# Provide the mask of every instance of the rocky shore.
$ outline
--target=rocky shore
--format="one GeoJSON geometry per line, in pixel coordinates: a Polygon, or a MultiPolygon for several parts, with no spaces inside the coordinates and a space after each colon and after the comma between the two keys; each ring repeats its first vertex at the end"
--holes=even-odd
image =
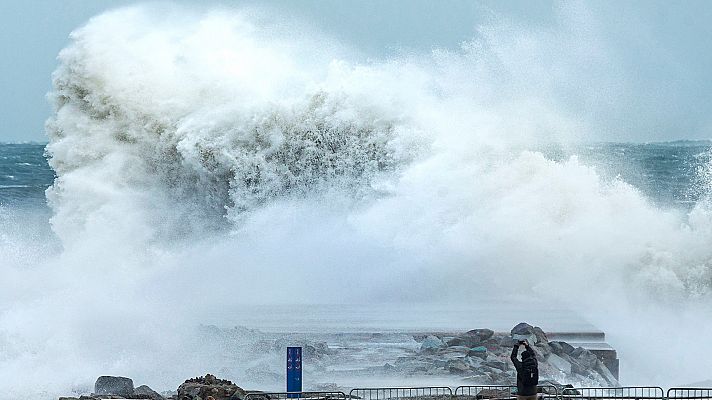
{"type": "MultiPolygon", "coordinates": [[[[527,339],[537,354],[540,372],[540,385],[607,387],[619,385],[616,377],[607,367],[604,360],[589,350],[561,341],[549,341],[545,332],[540,328],[521,322],[509,332],[499,333],[484,327],[457,334],[436,333],[408,335],[398,334],[340,334],[333,337],[324,336],[309,338],[286,335],[274,335],[244,328],[235,328],[227,331],[212,327],[206,327],[206,339],[220,341],[236,349],[234,362],[244,367],[234,372],[224,369],[222,371],[238,378],[243,384],[271,391],[283,385],[283,357],[287,345],[301,345],[304,349],[304,356],[305,390],[349,391],[353,386],[372,386],[368,380],[373,377],[388,378],[393,382],[420,381],[419,385],[428,385],[429,381],[450,382],[454,385],[513,385],[516,380],[516,373],[510,360],[513,344],[518,340],[527,339]],[[257,363],[250,363],[257,358],[262,359],[257,363]]],[[[130,378],[105,376],[99,377],[91,394],[85,393],[77,397],[64,397],[60,400],[129,399],[211,400],[234,399],[243,400],[247,392],[232,382],[209,375],[188,379],[174,391],[159,393],[144,385],[135,388],[130,378]]]]}
{"type": "Polygon", "coordinates": [[[462,377],[464,381],[474,384],[509,385],[516,381],[516,373],[510,360],[512,348],[517,340],[527,340],[538,355],[540,379],[555,385],[570,384],[605,387],[618,385],[618,380],[601,359],[589,350],[561,341],[549,341],[544,330],[521,322],[509,334],[497,333],[488,329],[475,329],[453,337],[441,335],[429,335],[415,338],[421,342],[421,347],[417,353],[399,358],[392,367],[405,374],[425,373],[427,375],[453,374],[462,377]]]}

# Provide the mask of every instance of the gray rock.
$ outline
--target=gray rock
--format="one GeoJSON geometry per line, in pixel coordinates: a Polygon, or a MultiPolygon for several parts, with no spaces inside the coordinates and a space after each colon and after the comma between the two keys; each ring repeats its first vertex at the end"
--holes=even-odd
{"type": "Polygon", "coordinates": [[[216,378],[215,375],[207,374],[203,377],[198,377],[187,380],[179,386],[177,393],[177,397],[182,400],[205,400],[209,395],[215,400],[225,400],[245,397],[245,391],[230,381],[216,378]]]}
{"type": "Polygon", "coordinates": [[[483,341],[478,336],[474,336],[462,335],[464,336],[459,336],[452,339],[447,342],[448,347],[461,346],[470,348],[479,346],[483,341]]]}
{"type": "Polygon", "coordinates": [[[570,362],[559,356],[553,353],[551,353],[546,359],[547,363],[548,363],[559,370],[567,374],[571,374],[571,368],[572,366],[570,362]]]}
{"type": "Polygon", "coordinates": [[[495,372],[491,374],[493,384],[498,385],[510,385],[511,383],[511,378],[508,374],[500,372],[495,372]]]}
{"type": "Polygon", "coordinates": [[[618,380],[617,380],[606,366],[599,360],[597,360],[595,369],[606,381],[610,386],[618,386],[619,384],[618,380]]]}
{"type": "Polygon", "coordinates": [[[446,346],[442,340],[435,336],[429,335],[422,342],[420,350],[427,352],[433,352],[438,350],[446,346]]]}
{"type": "Polygon", "coordinates": [[[456,353],[460,354],[465,355],[470,351],[470,347],[462,346],[450,346],[448,347],[443,349],[438,353],[441,354],[447,354],[456,353]]]}
{"type": "Polygon", "coordinates": [[[535,343],[542,344],[548,343],[548,339],[544,331],[539,327],[535,327],[533,328],[533,332],[535,335],[536,339],[535,343]]]}
{"type": "Polygon", "coordinates": [[[548,343],[546,343],[542,342],[535,345],[534,346],[535,352],[536,352],[538,356],[545,357],[543,358],[548,357],[548,355],[552,353],[551,349],[548,345],[548,343]]]}
{"type": "Polygon", "coordinates": [[[576,362],[572,362],[571,368],[572,374],[578,375],[586,377],[590,375],[588,373],[589,369],[588,368],[576,362]]]}
{"type": "Polygon", "coordinates": [[[510,336],[503,336],[503,337],[499,339],[498,344],[499,346],[511,348],[513,345],[517,343],[517,340],[510,336]]]}
{"type": "Polygon", "coordinates": [[[488,358],[487,357],[487,350],[486,348],[482,346],[478,346],[470,349],[469,350],[467,354],[470,357],[478,357],[484,359],[488,358]]]}
{"type": "Polygon", "coordinates": [[[464,335],[469,336],[475,336],[479,338],[481,342],[489,339],[494,335],[494,331],[489,329],[474,329],[469,331],[464,335]]]}
{"type": "Polygon", "coordinates": [[[513,327],[510,332],[513,335],[528,335],[533,333],[533,326],[529,325],[528,323],[522,322],[513,327]]]}
{"type": "Polygon", "coordinates": [[[577,347],[569,354],[573,359],[577,358],[585,351],[587,350],[582,347],[577,347]]]}
{"type": "Polygon", "coordinates": [[[481,358],[477,357],[470,357],[468,356],[463,359],[470,367],[473,370],[478,370],[482,368],[483,368],[482,362],[485,361],[481,358]]]}
{"type": "Polygon", "coordinates": [[[505,371],[507,369],[507,365],[505,362],[497,361],[486,361],[481,364],[491,368],[496,369],[501,371],[505,371]]]}
{"type": "Polygon", "coordinates": [[[526,323],[522,322],[513,327],[510,332],[513,338],[517,340],[527,340],[531,345],[548,342],[546,335],[541,328],[532,326],[526,323]]]}
{"type": "Polygon", "coordinates": [[[570,355],[575,349],[574,347],[566,342],[560,341],[551,341],[553,342],[549,342],[549,345],[552,350],[557,354],[561,355],[562,354],[566,354],[570,355]]]}
{"type": "Polygon", "coordinates": [[[465,361],[461,360],[454,360],[450,362],[449,362],[447,367],[450,372],[454,374],[461,375],[466,374],[470,372],[470,368],[469,366],[465,361]]]}
{"type": "Polygon", "coordinates": [[[574,359],[581,365],[586,368],[591,369],[595,369],[598,359],[593,353],[586,349],[579,347],[574,350],[571,354],[570,357],[574,359]]]}
{"type": "Polygon", "coordinates": [[[112,376],[100,376],[95,383],[95,388],[94,393],[98,395],[113,395],[125,397],[129,397],[133,395],[134,389],[133,381],[129,378],[112,376]]]}
{"type": "Polygon", "coordinates": [[[534,331],[534,327],[526,323],[522,322],[513,327],[510,332],[513,339],[517,341],[521,341],[526,340],[532,345],[536,343],[537,339],[536,335],[534,331]]]}
{"type": "Polygon", "coordinates": [[[137,387],[134,389],[134,395],[137,396],[147,396],[143,398],[148,398],[154,400],[164,400],[163,396],[156,392],[146,385],[142,385],[137,387]]]}

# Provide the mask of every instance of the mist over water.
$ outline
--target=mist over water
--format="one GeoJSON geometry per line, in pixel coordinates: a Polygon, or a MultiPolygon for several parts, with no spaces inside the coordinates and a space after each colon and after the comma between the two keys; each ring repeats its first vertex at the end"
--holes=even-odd
{"type": "MultiPolygon", "coordinates": [[[[225,367],[225,361],[212,355],[196,328],[221,310],[249,310],[252,305],[288,303],[440,304],[444,307],[495,300],[537,301],[573,309],[605,331],[621,358],[624,383],[667,385],[710,379],[699,356],[700,332],[708,332],[712,278],[712,214],[705,163],[695,173],[695,202],[683,205],[657,204],[648,191],[609,173],[596,157],[570,156],[572,143],[596,130],[567,110],[559,94],[577,67],[569,61],[579,55],[574,38],[596,43],[577,12],[564,13],[563,32],[531,34],[497,22],[457,51],[435,50],[432,54],[363,62],[344,46],[316,32],[297,31],[256,11],[200,11],[140,6],[98,15],[71,35],[71,44],[60,53],[51,99],[57,110],[47,123],[49,162],[57,176],[47,195],[52,233],[2,208],[2,288],[0,295],[0,384],[8,398],[47,398],[83,387],[101,374],[121,374],[164,390],[175,387],[182,379],[225,367]],[[565,149],[562,155],[543,150],[553,142],[565,149]],[[561,43],[561,56],[551,53],[561,43]]],[[[591,98],[615,94],[619,88],[611,77],[600,78],[604,93],[590,94],[591,98]]],[[[605,48],[594,48],[579,63],[606,59],[605,48]]]]}

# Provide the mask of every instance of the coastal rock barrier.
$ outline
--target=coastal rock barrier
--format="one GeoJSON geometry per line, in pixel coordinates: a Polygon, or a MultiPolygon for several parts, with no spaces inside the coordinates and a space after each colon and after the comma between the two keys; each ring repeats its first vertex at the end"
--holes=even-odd
{"type": "Polygon", "coordinates": [[[456,336],[438,335],[421,335],[414,338],[421,343],[420,350],[414,354],[398,358],[394,365],[386,367],[397,369],[402,373],[408,375],[440,375],[449,374],[461,376],[465,382],[489,385],[509,385],[516,381],[516,371],[511,362],[510,357],[513,345],[519,340],[527,340],[537,354],[540,380],[546,381],[557,386],[570,383],[578,385],[603,387],[620,385],[618,380],[605,364],[604,360],[589,350],[582,347],[576,347],[564,341],[549,341],[545,332],[540,328],[523,322],[513,327],[510,333],[497,333],[489,329],[474,329],[456,336]]]}
{"type": "MultiPolygon", "coordinates": [[[[577,347],[564,341],[550,341],[541,328],[520,322],[507,333],[480,328],[457,334],[419,334],[412,336],[417,348],[405,353],[379,368],[368,368],[371,374],[393,377],[450,377],[464,385],[513,385],[516,381],[516,372],[510,359],[513,346],[519,340],[527,340],[536,353],[539,362],[540,384],[563,388],[574,385],[584,387],[611,387],[620,386],[618,380],[605,364],[605,359],[582,347],[577,347]]],[[[63,397],[59,400],[131,399],[210,400],[244,400],[248,392],[230,381],[208,374],[202,377],[188,379],[174,391],[160,394],[145,385],[134,388],[133,380],[123,377],[102,376],[97,379],[93,393],[77,397],[63,397]]],[[[339,358],[339,351],[330,349],[327,343],[303,341],[306,357],[316,362],[326,357],[339,358]]],[[[239,330],[259,337],[254,346],[261,349],[260,353],[277,351],[287,344],[283,338],[269,339],[259,332],[239,330]]],[[[256,374],[276,374],[267,370],[263,371],[252,368],[247,370],[249,376],[256,374]]],[[[347,392],[349,388],[333,384],[329,389],[347,392]]],[[[279,379],[277,374],[272,380],[279,379]]]]}

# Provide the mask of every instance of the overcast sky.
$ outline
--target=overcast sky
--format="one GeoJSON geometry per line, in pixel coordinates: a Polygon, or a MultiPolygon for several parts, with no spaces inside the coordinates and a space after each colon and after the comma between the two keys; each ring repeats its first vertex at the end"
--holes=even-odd
{"type": "MultiPolygon", "coordinates": [[[[609,82],[618,79],[628,94],[623,98],[602,100],[600,96],[581,96],[573,91],[569,94],[571,110],[582,118],[599,120],[600,140],[644,141],[712,138],[712,1],[616,1],[584,2],[588,18],[595,20],[595,44],[615,56],[616,69],[607,70],[605,65],[591,67],[581,72],[581,88],[585,90],[603,74],[609,82]]],[[[554,1],[386,0],[349,1],[289,0],[247,1],[214,1],[222,5],[259,4],[278,9],[282,17],[299,19],[360,50],[369,57],[387,57],[404,49],[424,53],[435,47],[454,48],[477,35],[477,26],[489,22],[494,14],[525,30],[548,30],[560,23],[560,4],[554,1]]],[[[43,123],[52,111],[44,96],[50,88],[50,76],[56,65],[56,55],[67,43],[69,33],[92,16],[108,9],[138,2],[118,0],[0,0],[0,131],[0,141],[44,141],[43,123]]]]}

